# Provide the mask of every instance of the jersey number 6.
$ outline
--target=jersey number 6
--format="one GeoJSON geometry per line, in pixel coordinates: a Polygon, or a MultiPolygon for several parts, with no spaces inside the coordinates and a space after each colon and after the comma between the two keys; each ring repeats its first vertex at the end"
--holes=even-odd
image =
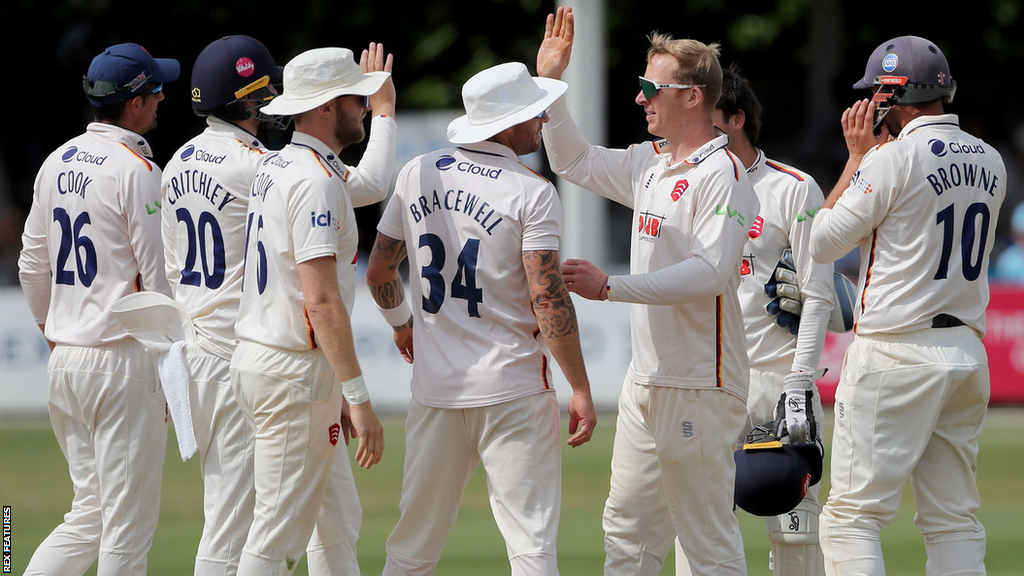
{"type": "MultiPolygon", "coordinates": [[[[476,285],[476,273],[479,244],[479,239],[468,239],[459,254],[457,271],[451,283],[451,297],[467,300],[469,316],[480,318],[478,304],[483,301],[483,290],[476,285]]],[[[421,268],[421,276],[429,282],[429,297],[422,296],[422,308],[426,313],[437,314],[444,302],[446,283],[442,273],[446,260],[446,248],[441,238],[435,234],[425,233],[420,236],[418,246],[430,248],[431,259],[429,264],[421,268]]]]}

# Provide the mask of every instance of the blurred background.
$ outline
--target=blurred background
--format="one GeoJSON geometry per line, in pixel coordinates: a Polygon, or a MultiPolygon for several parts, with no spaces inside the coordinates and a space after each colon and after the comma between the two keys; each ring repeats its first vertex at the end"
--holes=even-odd
{"type": "MultiPolygon", "coordinates": [[[[368,0],[179,0],[146,4],[116,0],[0,0],[0,19],[9,29],[0,39],[7,62],[7,103],[0,127],[0,463],[0,502],[14,505],[14,573],[19,573],[42,538],[58,523],[72,497],[66,466],[46,419],[46,345],[29,315],[16,276],[24,218],[31,204],[33,181],[44,157],[84,130],[92,115],[82,91],[82,78],[92,58],[110,44],[138,42],[156,56],[179,59],[183,77],[166,87],[157,129],[147,135],[161,166],[206,124],[191,112],[189,77],[194,59],[209,42],[226,35],[246,34],[263,41],[280,64],[313,47],[340,46],[359,51],[375,40],[395,55],[394,78],[398,93],[399,163],[444,144],[444,126],[462,112],[461,85],[473,74],[502,61],[523,61],[533,71],[546,15],[556,9],[553,0],[427,0],[391,3],[368,0]]],[[[1024,257],[1014,245],[1010,219],[1019,220],[1017,242],[1024,246],[1024,210],[1013,211],[1024,198],[1024,112],[1018,75],[1024,67],[1024,0],[980,0],[940,5],[934,2],[869,3],[834,0],[687,0],[665,3],[576,0],[577,44],[567,76],[573,113],[597,119],[582,126],[593,142],[618,147],[650,139],[640,107],[634,103],[652,30],[722,44],[722,66],[738,63],[766,108],[760,146],[769,156],[810,173],[828,193],[848,157],[838,121],[843,110],[863,95],[852,89],[873,49],[888,38],[909,34],[927,37],[943,49],[958,87],[955,102],[946,109],[959,115],[962,126],[1000,150],[1007,167],[1006,200],[1000,213],[991,269],[1005,250],[1008,270],[993,286],[986,342],[993,374],[993,403],[1024,404],[1024,257]]],[[[377,406],[396,412],[385,418],[388,452],[380,468],[356,472],[364,511],[360,558],[365,573],[380,573],[384,540],[396,521],[404,435],[401,416],[408,393],[408,371],[391,344],[389,332],[363,291],[352,319],[358,353],[377,406]]],[[[1020,574],[1024,559],[1020,539],[1023,411],[1018,407],[991,410],[982,441],[979,476],[984,504],[979,515],[989,531],[989,574],[1020,574]]],[[[604,412],[592,445],[566,452],[560,559],[562,574],[596,574],[602,562],[600,515],[607,488],[614,415],[604,412]]],[[[196,459],[180,465],[172,440],[166,458],[162,517],[150,557],[150,574],[189,573],[201,529],[202,497],[196,459]]],[[[611,411],[629,357],[628,306],[577,301],[585,356],[598,405],[611,411]]],[[[482,475],[475,475],[438,572],[446,574],[507,574],[503,543],[491,518],[482,475]]],[[[567,202],[573,192],[560,184],[568,229],[584,227],[563,257],[586,255],[616,274],[627,271],[631,211],[603,201],[567,202]]],[[[882,536],[890,575],[922,574],[925,553],[908,505],[882,536]]],[[[744,515],[742,520],[751,574],[769,575],[763,520],[744,515]]],[[[828,401],[851,335],[829,335],[821,365],[832,369],[820,388],[828,401]]],[[[383,204],[357,210],[366,257],[383,204]]],[[[272,133],[265,139],[273,149],[285,145],[288,133],[272,133]]],[[[357,164],[363,148],[356,145],[342,154],[347,163],[357,164]]],[[[525,161],[550,176],[542,152],[525,161]]],[[[555,374],[561,398],[567,401],[569,388],[555,374]]]]}
{"type": "MultiPolygon", "coordinates": [[[[46,155],[83,130],[92,115],[82,92],[82,77],[94,55],[111,45],[129,41],[141,44],[158,57],[174,57],[182,63],[182,79],[166,87],[157,130],[147,135],[162,166],[179,146],[205,127],[191,111],[189,78],[194,59],[206,44],[224,35],[247,34],[264,42],[281,66],[301,51],[320,46],[344,46],[357,52],[375,40],[395,55],[394,79],[397,87],[399,123],[427,111],[451,111],[449,119],[461,110],[461,86],[472,74],[497,63],[518,60],[533,70],[546,16],[556,8],[551,0],[426,0],[414,3],[388,3],[371,0],[306,0],[299,2],[259,0],[180,0],[145,5],[121,0],[3,0],[0,15],[13,31],[3,36],[7,64],[9,108],[0,127],[0,285],[17,286],[16,265],[23,219],[30,206],[33,178],[46,155]]],[[[999,251],[1007,244],[1011,208],[1024,198],[1020,168],[1024,155],[1024,109],[1013,86],[1020,83],[1017,72],[1024,67],[1024,32],[1021,0],[976,0],[941,8],[934,2],[879,4],[833,0],[772,0],[760,1],[690,0],[656,3],[573,1],[578,19],[587,18],[594,26],[578,25],[578,40],[594,39],[603,52],[603,70],[589,71],[603,81],[585,96],[604,108],[606,128],[590,138],[616,148],[649,139],[641,110],[633,101],[638,91],[636,77],[644,72],[648,33],[655,30],[721,44],[723,66],[738,62],[766,108],[760,145],[768,155],[809,172],[828,193],[847,158],[838,120],[843,110],[863,95],[852,89],[874,47],[890,38],[911,33],[933,40],[946,54],[959,89],[949,110],[960,115],[962,127],[1000,149],[1008,168],[1007,199],[998,221],[999,251]]],[[[624,264],[628,256],[627,229],[630,213],[609,203],[602,208],[614,240],[606,243],[606,262],[624,264]]],[[[370,242],[380,207],[372,206],[359,213],[365,246],[370,242]]],[[[271,147],[284,145],[287,135],[268,138],[271,147]]],[[[344,155],[354,162],[362,152],[355,146],[344,155]]],[[[583,60],[578,42],[573,65],[583,60]]],[[[405,130],[403,140],[418,138],[405,130]]]]}

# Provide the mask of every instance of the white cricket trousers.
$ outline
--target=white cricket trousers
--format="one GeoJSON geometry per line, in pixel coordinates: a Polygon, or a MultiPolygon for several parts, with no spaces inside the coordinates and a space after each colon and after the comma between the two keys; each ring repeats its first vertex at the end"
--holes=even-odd
{"type": "Polygon", "coordinates": [[[483,464],[492,512],[505,542],[513,576],[557,576],[556,542],[561,498],[561,466],[558,404],[554,392],[545,392],[490,406],[462,409],[431,408],[411,400],[406,425],[406,450],[399,522],[386,543],[387,559],[382,576],[428,576],[433,574],[458,510],[464,490],[478,464],[483,464]]]}
{"type": "Polygon", "coordinates": [[[627,376],[620,394],[612,459],[611,486],[603,517],[606,559],[604,573],[609,576],[657,576],[677,535],[694,576],[729,576],[746,574],[745,556],[738,520],[734,513],[735,464],[733,458],[736,442],[746,422],[745,401],[718,389],[691,389],[637,385],[627,376]]]}
{"type": "Polygon", "coordinates": [[[975,515],[981,503],[975,479],[978,443],[989,398],[989,373],[985,348],[974,330],[966,326],[922,330],[903,334],[857,336],[847,352],[836,396],[834,434],[832,444],[831,491],[821,516],[820,535],[828,575],[885,575],[879,531],[891,522],[898,507],[904,484],[909,476],[917,507],[914,523],[923,533],[927,555],[926,575],[984,575],[985,531],[975,515]]]}
{"type": "MultiPolygon", "coordinates": [[[[314,549],[309,555],[310,574],[358,574],[358,565],[331,566],[332,572],[323,572],[313,552],[320,558],[344,554],[325,554],[321,543],[337,547],[336,534],[349,535],[346,505],[354,500],[358,502],[350,466],[333,467],[335,460],[348,459],[344,451],[335,458],[337,442],[342,442],[340,421],[342,404],[341,390],[332,368],[321,350],[298,352],[271,348],[243,341],[237,347],[230,364],[231,384],[240,408],[255,432],[254,472],[255,500],[253,518],[238,567],[238,574],[249,576],[286,576],[292,574],[307,545],[314,549]],[[332,478],[336,471],[343,476],[347,469],[348,483],[333,483],[332,478]],[[310,541],[316,526],[319,538],[310,541]],[[352,493],[338,495],[337,490],[352,493]]],[[[353,565],[355,545],[351,542],[353,565]]]]}
{"type": "Polygon", "coordinates": [[[146,574],[147,560],[159,514],[160,487],[168,428],[166,403],[158,382],[156,356],[147,353],[137,341],[131,338],[102,346],[84,347],[58,345],[51,354],[48,363],[50,419],[58,442],[68,462],[74,493],[71,511],[65,515],[64,520],[37,548],[24,574],[30,576],[81,576],[96,561],[98,576],[140,576],[146,574]]]}
{"type": "Polygon", "coordinates": [[[195,576],[235,576],[252,519],[255,497],[253,472],[254,460],[254,432],[240,409],[230,385],[230,360],[205,352],[196,344],[186,346],[186,362],[190,377],[190,395],[192,423],[199,451],[199,462],[204,488],[204,526],[195,562],[195,576]]]}

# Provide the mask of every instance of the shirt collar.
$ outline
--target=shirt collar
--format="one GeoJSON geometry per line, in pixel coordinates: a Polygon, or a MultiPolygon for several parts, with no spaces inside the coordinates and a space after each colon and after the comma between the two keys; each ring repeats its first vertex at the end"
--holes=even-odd
{"type": "Polygon", "coordinates": [[[958,115],[952,114],[943,114],[941,115],[925,115],[916,117],[905,125],[898,138],[901,139],[909,135],[916,130],[929,126],[940,125],[959,127],[958,115]]]}
{"type": "Polygon", "coordinates": [[[750,167],[746,169],[748,176],[752,177],[758,173],[765,166],[766,158],[762,150],[758,148],[757,151],[757,156],[754,162],[750,167]]]}
{"type": "Polygon", "coordinates": [[[308,148],[312,150],[344,180],[348,172],[348,168],[329,147],[317,138],[306,133],[295,131],[292,136],[291,144],[301,147],[308,148]]]}
{"type": "Polygon", "coordinates": [[[506,157],[514,161],[518,161],[518,157],[512,149],[502,144],[490,141],[485,141],[476,143],[458,145],[459,149],[468,151],[501,156],[506,157]]]}
{"type": "Polygon", "coordinates": [[[721,133],[716,137],[686,155],[683,159],[676,162],[674,164],[668,165],[671,160],[671,153],[666,152],[658,155],[661,160],[670,168],[674,168],[684,164],[690,166],[695,166],[700,164],[717,151],[725,148],[729,145],[729,140],[727,134],[721,133]]]}
{"type": "Polygon", "coordinates": [[[210,115],[207,119],[207,123],[210,130],[218,132],[226,132],[247,146],[257,149],[265,151],[266,147],[256,136],[235,124],[220,119],[210,115]]]}
{"type": "Polygon", "coordinates": [[[132,131],[113,124],[102,122],[92,122],[87,126],[87,131],[99,136],[117,141],[123,144],[134,152],[144,157],[152,159],[153,155],[152,148],[146,139],[140,135],[132,131]]]}

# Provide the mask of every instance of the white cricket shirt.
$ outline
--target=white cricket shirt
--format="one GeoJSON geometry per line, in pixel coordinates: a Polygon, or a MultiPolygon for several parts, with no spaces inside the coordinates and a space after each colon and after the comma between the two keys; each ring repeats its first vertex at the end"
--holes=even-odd
{"type": "Polygon", "coordinates": [[[671,165],[671,154],[662,151],[665,141],[638,144],[622,151],[589,145],[570,116],[562,98],[549,109],[551,120],[542,129],[551,167],[567,180],[634,209],[630,263],[631,275],[610,277],[609,300],[633,303],[631,314],[632,359],[627,375],[638,384],[692,388],[721,388],[745,400],[747,394],[748,366],[742,314],[736,292],[738,286],[741,255],[750,224],[758,212],[758,202],[742,164],[727,150],[728,138],[723,134],[671,165]]]}
{"type": "Polygon", "coordinates": [[[1005,195],[1006,171],[999,153],[988,144],[960,129],[956,114],[919,116],[906,125],[896,140],[876,147],[864,156],[862,163],[832,210],[822,210],[814,220],[812,231],[812,249],[815,260],[826,262],[834,261],[858,246],[862,255],[855,328],[856,334],[897,333],[929,328],[938,313],[953,316],[985,335],[985,310],[989,300],[987,272],[999,210],[1005,195]]]}
{"type": "Polygon", "coordinates": [[[19,261],[19,276],[37,324],[46,324],[45,338],[60,345],[93,346],[124,339],[128,333],[110,311],[111,305],[121,297],[145,289],[170,294],[165,276],[159,224],[161,170],[152,160],[150,145],[141,135],[111,124],[90,122],[85,133],[67,142],[47,157],[36,178],[32,205],[22,237],[23,247],[19,261]]]}
{"type": "Polygon", "coordinates": [[[759,149],[757,159],[747,171],[760,205],[760,212],[750,225],[740,270],[741,278],[738,293],[745,320],[748,357],[752,368],[788,359],[794,371],[816,371],[824,340],[829,314],[834,305],[832,290],[833,265],[813,262],[810,246],[811,224],[823,202],[823,194],[813,178],[795,168],[767,158],[759,149]],[[769,281],[785,248],[792,249],[797,271],[797,281],[802,294],[803,311],[798,336],[792,335],[787,328],[780,328],[764,309],[771,299],[766,296],[764,285],[769,281]]]}
{"type": "Polygon", "coordinates": [[[245,265],[236,334],[238,338],[275,348],[298,351],[317,348],[314,332],[306,311],[298,264],[319,257],[336,257],[338,280],[345,307],[350,313],[354,302],[358,232],[346,182],[349,172],[327,145],[305,133],[295,132],[289,145],[277,153],[268,154],[253,180],[246,223],[245,265]]]}
{"type": "Polygon", "coordinates": [[[406,241],[411,274],[409,301],[414,312],[414,340],[416,360],[413,364],[412,395],[423,405],[441,408],[463,408],[491,405],[550,390],[551,369],[531,305],[531,297],[522,260],[523,251],[558,250],[563,210],[552,184],[519,162],[512,149],[492,141],[439,150],[412,160],[400,172],[394,193],[377,228],[384,235],[406,241]]]}
{"type": "Polygon", "coordinates": [[[236,344],[235,333],[244,264],[246,220],[251,183],[268,151],[256,137],[240,127],[210,116],[206,130],[182,146],[165,167],[162,183],[163,210],[161,218],[167,276],[174,296],[192,318],[198,337],[198,344],[207,352],[229,360],[236,344]]]}

